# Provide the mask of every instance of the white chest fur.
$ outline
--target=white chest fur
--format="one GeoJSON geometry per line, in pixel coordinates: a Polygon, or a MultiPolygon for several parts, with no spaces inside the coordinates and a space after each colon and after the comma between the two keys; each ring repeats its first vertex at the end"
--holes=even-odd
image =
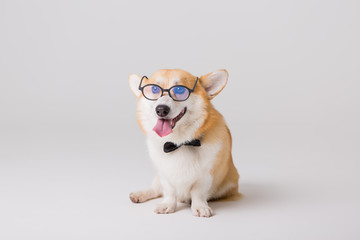
{"type": "Polygon", "coordinates": [[[210,170],[217,155],[221,147],[221,143],[206,144],[202,143],[201,147],[189,146],[182,146],[174,151],[166,154],[163,150],[164,141],[158,141],[149,137],[147,142],[151,159],[154,163],[157,170],[161,182],[166,181],[175,191],[180,198],[188,198],[191,187],[199,181],[203,182],[207,180],[209,186],[211,186],[212,178],[210,172],[210,170]]]}

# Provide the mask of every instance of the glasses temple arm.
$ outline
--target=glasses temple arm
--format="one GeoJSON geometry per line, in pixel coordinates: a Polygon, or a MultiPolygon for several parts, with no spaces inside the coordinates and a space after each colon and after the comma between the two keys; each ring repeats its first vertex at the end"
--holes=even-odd
{"type": "Polygon", "coordinates": [[[144,75],[141,79],[138,89],[141,90],[141,85],[144,78],[149,79],[145,76],[144,75]]]}
{"type": "Polygon", "coordinates": [[[191,92],[193,92],[197,84],[199,78],[197,77],[195,84],[193,88],[192,90],[191,88],[191,92]]]}

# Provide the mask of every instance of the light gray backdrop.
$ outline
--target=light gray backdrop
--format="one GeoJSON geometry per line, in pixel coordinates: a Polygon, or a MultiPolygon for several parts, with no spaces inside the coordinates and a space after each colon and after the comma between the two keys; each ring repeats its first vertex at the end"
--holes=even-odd
{"type": "Polygon", "coordinates": [[[252,1],[8,1],[0,0],[0,239],[129,239],[133,238],[162,239],[215,239],[232,236],[241,239],[359,239],[358,218],[360,211],[359,203],[360,117],[360,57],[360,4],[357,0],[252,1]],[[148,75],[160,68],[182,68],[196,75],[202,75],[217,69],[226,68],[230,75],[228,85],[213,102],[225,117],[232,132],[234,160],[241,176],[240,190],[244,197],[239,201],[210,203],[216,214],[212,219],[201,219],[193,217],[188,207],[180,205],[179,211],[171,215],[157,215],[152,212],[158,200],[139,205],[132,204],[128,198],[129,192],[145,188],[150,184],[154,171],[146,150],[144,138],[136,123],[135,112],[135,99],[128,87],[127,76],[131,73],[148,75]]]}

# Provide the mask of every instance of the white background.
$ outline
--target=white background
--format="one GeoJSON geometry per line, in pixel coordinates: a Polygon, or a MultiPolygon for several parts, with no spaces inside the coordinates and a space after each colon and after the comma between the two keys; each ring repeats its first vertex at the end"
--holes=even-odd
{"type": "Polygon", "coordinates": [[[359,227],[360,93],[360,30],[360,1],[308,1],[169,1],[2,1],[0,8],[0,239],[151,239],[215,239],[232,237],[238,239],[360,239],[359,227]],[[128,198],[129,192],[147,188],[155,172],[147,153],[144,137],[137,125],[135,115],[135,98],[128,87],[127,76],[131,73],[149,75],[160,68],[181,68],[199,76],[224,67],[230,72],[229,84],[214,101],[215,106],[225,116],[233,136],[233,154],[235,163],[241,176],[239,191],[244,195],[239,201],[217,202],[210,203],[216,215],[209,219],[193,217],[188,207],[181,204],[176,213],[169,215],[155,215],[153,210],[160,199],[141,204],[132,204],[128,198]]]}

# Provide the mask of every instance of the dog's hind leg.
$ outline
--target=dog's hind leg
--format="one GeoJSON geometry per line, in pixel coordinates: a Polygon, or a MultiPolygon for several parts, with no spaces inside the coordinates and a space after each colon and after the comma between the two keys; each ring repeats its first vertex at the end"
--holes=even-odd
{"type": "Polygon", "coordinates": [[[130,193],[130,200],[135,203],[142,203],[149,200],[161,197],[162,195],[161,185],[160,184],[159,177],[156,175],[153,180],[151,187],[149,189],[141,191],[130,193]]]}

